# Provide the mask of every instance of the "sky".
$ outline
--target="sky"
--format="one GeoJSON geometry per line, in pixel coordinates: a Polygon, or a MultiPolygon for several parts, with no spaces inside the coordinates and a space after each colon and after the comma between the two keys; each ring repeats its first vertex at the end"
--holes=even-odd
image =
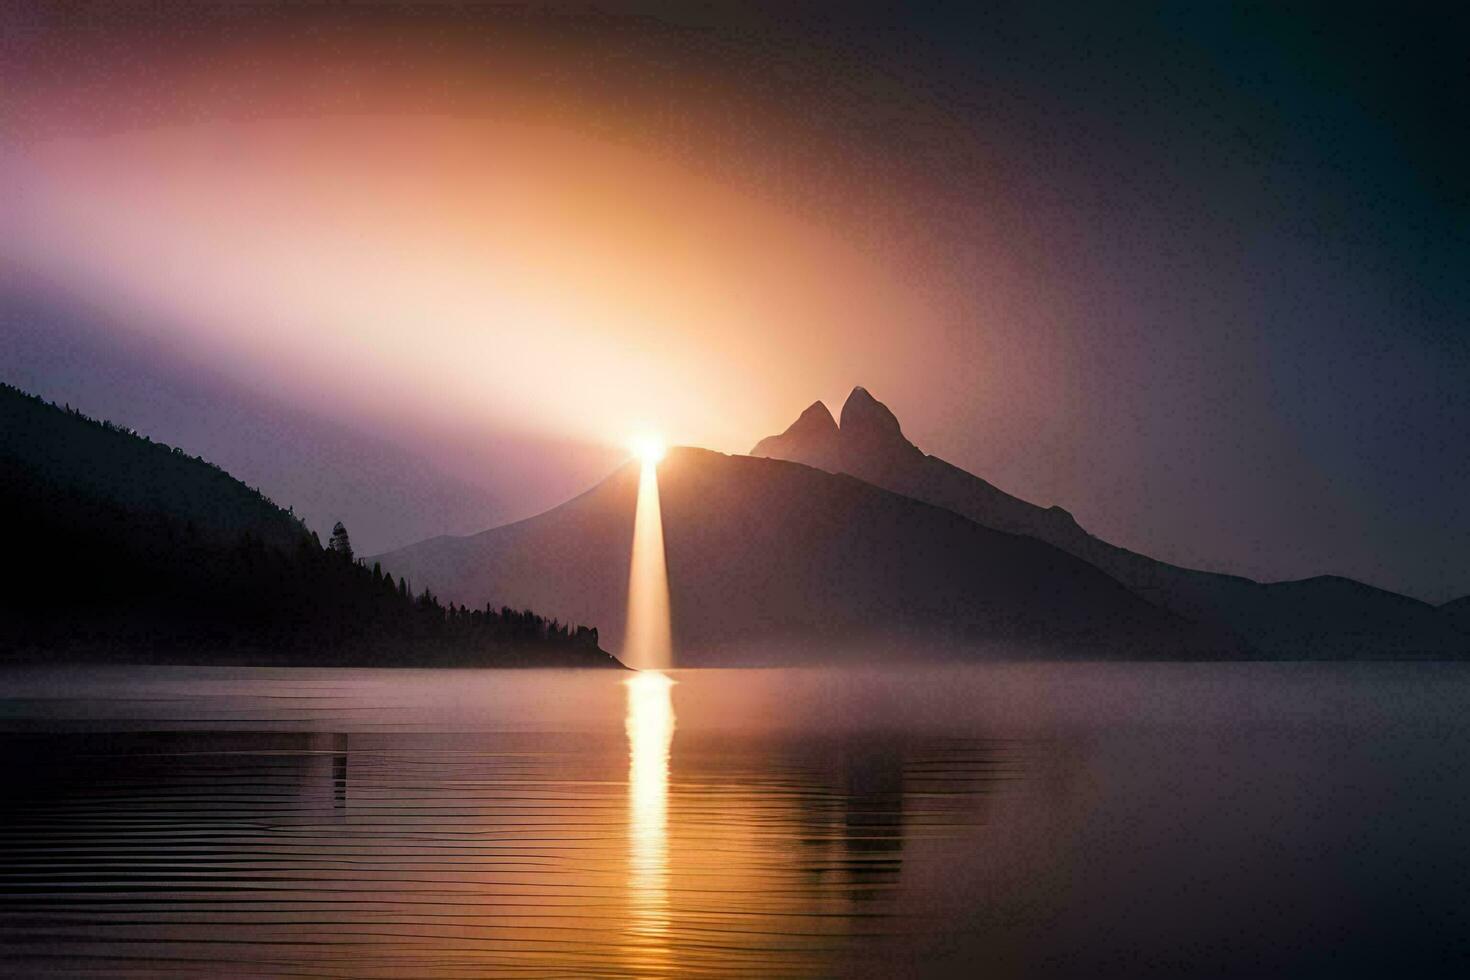
{"type": "Polygon", "coordinates": [[[1467,14],[1398,5],[997,5],[970,12],[910,5],[556,4],[547,6],[235,4],[21,4],[0,14],[0,320],[3,378],[155,432],[215,459],[320,524],[348,511],[367,551],[527,516],[586,488],[625,456],[628,436],[653,428],[670,441],[741,453],[820,397],[836,412],[850,387],[862,384],[895,410],[913,441],[1021,497],[1068,508],[1093,534],[1170,561],[1275,580],[1335,572],[1439,602],[1470,588],[1470,138],[1465,127],[1467,14]]]}

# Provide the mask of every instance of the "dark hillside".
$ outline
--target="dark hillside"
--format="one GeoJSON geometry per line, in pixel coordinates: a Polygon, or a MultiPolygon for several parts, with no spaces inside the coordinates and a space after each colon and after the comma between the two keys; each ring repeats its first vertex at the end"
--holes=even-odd
{"type": "Polygon", "coordinates": [[[952,511],[986,527],[1042,540],[1096,567],[1144,599],[1203,626],[1242,637],[1259,657],[1290,659],[1430,659],[1470,657],[1470,637],[1454,623],[1453,609],[1443,611],[1423,602],[1340,577],[1322,576],[1298,581],[1261,583],[1237,576],[1198,571],[1165,563],[1111,544],[1086,532],[1063,507],[1041,507],[1008,494],[981,478],[920,450],[903,435],[897,416],[860,386],[852,391],[836,423],[821,402],[810,407],[785,432],[762,440],[753,448],[754,455],[795,461],[836,473],[844,473],[899,494],[952,511]]]}
{"type": "MultiPolygon", "coordinates": [[[[1095,568],[1042,541],[985,528],[950,511],[894,494],[854,479],[787,462],[678,447],[657,467],[676,654],[679,666],[823,663],[932,657],[1194,658],[1238,655],[1241,645],[1230,635],[1201,628],[1138,597],[1095,568]]],[[[639,467],[630,463],[583,495],[534,518],[466,537],[441,537],[383,556],[383,560],[459,601],[476,602],[493,595],[606,625],[615,644],[623,624],[639,467]]]]}
{"type": "Polygon", "coordinates": [[[0,386],[0,499],[11,531],[7,556],[14,575],[0,602],[0,657],[7,659],[99,659],[141,662],[221,662],[398,665],[599,665],[614,662],[598,648],[596,630],[572,629],[529,612],[445,607],[427,592],[413,597],[406,582],[354,561],[349,551],[324,548],[296,517],[215,466],[127,430],[44,402],[8,386],[0,386]]]}

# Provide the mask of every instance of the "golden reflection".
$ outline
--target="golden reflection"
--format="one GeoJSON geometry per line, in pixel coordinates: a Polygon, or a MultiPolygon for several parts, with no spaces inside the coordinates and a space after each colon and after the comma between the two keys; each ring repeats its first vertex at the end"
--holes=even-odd
{"type": "Polygon", "coordinates": [[[663,669],[671,666],[671,634],[669,594],[657,474],[658,458],[662,453],[661,447],[656,453],[651,450],[644,452],[638,491],[629,579],[627,627],[621,659],[630,666],[646,669],[663,669]]]}
{"type": "Polygon", "coordinates": [[[626,681],[627,695],[626,729],[629,742],[629,861],[628,890],[631,925],[641,955],[660,962],[668,956],[669,921],[668,794],[670,752],[675,723],[671,691],[674,681],[657,671],[642,671],[626,681]]]}

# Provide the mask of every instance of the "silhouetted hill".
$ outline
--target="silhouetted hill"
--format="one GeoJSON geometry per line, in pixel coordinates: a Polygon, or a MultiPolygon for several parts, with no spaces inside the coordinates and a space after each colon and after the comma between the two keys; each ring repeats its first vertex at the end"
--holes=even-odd
{"type": "MultiPolygon", "coordinates": [[[[986,528],[951,512],[880,489],[855,479],[785,462],[682,448],[672,451],[658,467],[677,663],[733,664],[911,655],[1199,656],[1239,651],[1237,641],[1197,628],[1134,595],[1096,569],[1043,542],[986,528]]],[[[624,619],[639,467],[631,462],[587,493],[535,518],[466,537],[434,539],[382,556],[382,560],[458,601],[476,602],[488,594],[606,625],[609,638],[620,638],[624,619]]]]}
{"type": "Polygon", "coordinates": [[[120,427],[92,420],[0,384],[0,504],[7,518],[7,563],[13,574],[0,599],[0,658],[99,659],[151,662],[341,663],[371,665],[597,665],[614,663],[597,646],[596,630],[572,630],[526,611],[445,608],[431,594],[410,595],[407,585],[354,561],[348,551],[325,549],[297,518],[217,467],[120,427]]]}
{"type": "Polygon", "coordinates": [[[860,386],[854,389],[842,410],[840,427],[802,421],[831,416],[819,402],[806,410],[794,426],[755,445],[752,454],[795,461],[846,474],[906,496],[942,507],[989,527],[1046,541],[1097,567],[1138,594],[1191,620],[1244,637],[1260,655],[1283,658],[1435,657],[1470,655],[1470,642],[1448,615],[1427,603],[1334,576],[1265,584],[1240,577],[1184,569],[1110,544],[1087,533],[1060,507],[1042,508],[1003,492],[984,480],[918,449],[903,435],[895,415],[860,386]]]}
{"type": "Polygon", "coordinates": [[[451,466],[445,458],[445,444],[396,441],[390,430],[341,423],[301,405],[263,393],[230,374],[190,359],[174,344],[140,330],[111,311],[41,289],[23,289],[0,274],[0,378],[54,402],[68,401],[94,416],[123,420],[139,431],[208,459],[243,481],[288,504],[313,528],[324,529],[344,520],[364,554],[399,547],[438,533],[468,533],[545,509],[533,502],[563,500],[604,476],[619,460],[615,451],[484,428],[451,466]],[[514,458],[516,466],[482,464],[514,458]]]}
{"type": "Polygon", "coordinates": [[[1441,615],[1445,616],[1455,627],[1470,635],[1470,595],[1442,604],[1439,608],[1441,615]]]}

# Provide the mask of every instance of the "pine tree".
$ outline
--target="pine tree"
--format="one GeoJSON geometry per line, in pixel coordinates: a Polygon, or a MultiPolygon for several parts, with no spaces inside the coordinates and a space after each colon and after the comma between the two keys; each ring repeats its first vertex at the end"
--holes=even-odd
{"type": "Polygon", "coordinates": [[[343,556],[350,562],[353,558],[353,552],[347,530],[342,522],[338,521],[334,526],[328,547],[333,551],[343,556]]]}

